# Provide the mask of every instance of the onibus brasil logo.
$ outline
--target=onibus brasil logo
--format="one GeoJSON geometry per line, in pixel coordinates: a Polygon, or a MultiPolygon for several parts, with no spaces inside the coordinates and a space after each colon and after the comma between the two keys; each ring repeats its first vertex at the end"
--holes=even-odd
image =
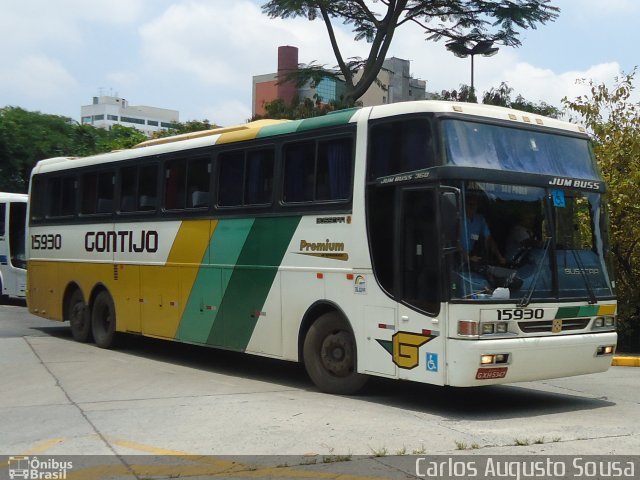
{"type": "Polygon", "coordinates": [[[72,461],[59,461],[51,458],[43,459],[38,459],[38,457],[20,456],[10,456],[8,459],[9,477],[11,480],[18,479],[57,480],[63,480],[67,478],[67,472],[73,468],[72,461]]]}

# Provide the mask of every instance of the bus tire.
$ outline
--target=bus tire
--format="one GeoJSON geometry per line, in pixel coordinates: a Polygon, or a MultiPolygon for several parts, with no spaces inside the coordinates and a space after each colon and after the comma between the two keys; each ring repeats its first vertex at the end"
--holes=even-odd
{"type": "Polygon", "coordinates": [[[85,343],[90,341],[93,339],[92,332],[92,324],[91,319],[83,298],[82,292],[78,289],[76,289],[69,298],[66,309],[72,335],[75,341],[85,343]]]}
{"type": "Polygon", "coordinates": [[[107,349],[115,347],[116,333],[116,317],[114,304],[110,295],[106,290],[102,290],[96,296],[93,303],[91,317],[91,323],[92,331],[95,343],[98,347],[107,349]]]}
{"type": "Polygon", "coordinates": [[[354,337],[346,321],[336,312],[329,312],[320,316],[310,327],[305,338],[303,348],[303,355],[305,368],[310,378],[320,390],[327,393],[347,395],[354,394],[364,386],[368,379],[366,375],[356,373],[356,346],[354,337]]]}

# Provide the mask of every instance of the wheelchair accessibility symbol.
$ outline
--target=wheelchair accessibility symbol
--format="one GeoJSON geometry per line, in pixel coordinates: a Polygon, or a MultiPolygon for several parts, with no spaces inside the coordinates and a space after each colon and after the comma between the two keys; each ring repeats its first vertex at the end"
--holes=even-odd
{"type": "Polygon", "coordinates": [[[426,367],[427,371],[434,372],[438,372],[438,355],[434,353],[431,353],[427,352],[426,355],[426,367]]]}

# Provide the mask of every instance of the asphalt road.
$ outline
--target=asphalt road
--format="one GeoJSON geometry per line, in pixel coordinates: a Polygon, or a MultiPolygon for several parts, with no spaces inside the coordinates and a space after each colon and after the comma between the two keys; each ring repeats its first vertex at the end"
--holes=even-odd
{"type": "MultiPolygon", "coordinates": [[[[32,317],[20,303],[0,306],[0,455],[107,455],[120,469],[128,455],[161,455],[167,458],[184,458],[188,455],[207,455],[206,468],[231,468],[224,456],[258,456],[267,467],[318,465],[318,472],[356,471],[365,464],[369,476],[355,476],[351,478],[415,478],[413,456],[436,455],[634,455],[640,453],[640,368],[614,367],[602,374],[520,384],[464,389],[438,387],[374,379],[359,396],[345,397],[318,393],[299,365],[234,353],[132,336],[117,352],[74,342],[66,325],[32,317]],[[387,466],[406,457],[407,468],[387,466]]],[[[297,476],[286,474],[282,478],[337,478],[332,473],[297,476]]],[[[148,475],[161,478],[173,476],[162,470],[148,475]]],[[[245,478],[239,473],[227,477],[218,472],[218,478],[245,478]]],[[[268,469],[265,478],[281,478],[268,469]]],[[[254,470],[247,478],[263,478],[254,470]]],[[[211,476],[195,470],[190,475],[211,476]]],[[[133,473],[131,478],[147,478],[133,473]]],[[[122,478],[112,471],[111,478],[122,478]]]]}

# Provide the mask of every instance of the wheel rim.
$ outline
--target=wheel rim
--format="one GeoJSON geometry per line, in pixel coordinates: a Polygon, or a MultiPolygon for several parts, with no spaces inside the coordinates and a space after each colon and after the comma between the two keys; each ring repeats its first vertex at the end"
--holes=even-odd
{"type": "Polygon", "coordinates": [[[352,373],[353,369],[353,348],[351,338],[348,332],[341,331],[327,336],[322,343],[321,348],[320,355],[323,367],[329,372],[338,377],[344,377],[352,373]]]}

